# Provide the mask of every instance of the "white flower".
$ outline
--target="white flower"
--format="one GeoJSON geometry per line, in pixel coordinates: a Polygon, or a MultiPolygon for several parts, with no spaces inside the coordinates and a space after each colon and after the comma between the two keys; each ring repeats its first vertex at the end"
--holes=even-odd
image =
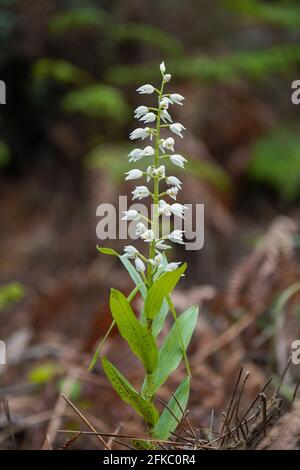
{"type": "Polygon", "coordinates": [[[146,115],[149,111],[148,107],[144,106],[140,106],[136,108],[134,112],[134,117],[138,119],[143,116],[146,115]]]}
{"type": "Polygon", "coordinates": [[[141,170],[137,169],[133,169],[124,174],[127,174],[126,180],[131,180],[141,178],[143,176],[143,172],[141,170]]]}
{"type": "Polygon", "coordinates": [[[143,223],[139,223],[136,225],[135,234],[138,236],[142,235],[147,229],[145,225],[143,223]]]}
{"type": "Polygon", "coordinates": [[[163,250],[170,249],[171,247],[163,242],[164,241],[158,241],[156,245],[156,249],[159,250],[163,250]]]}
{"type": "Polygon", "coordinates": [[[171,74],[167,73],[169,74],[165,74],[164,76],[164,80],[165,82],[169,82],[171,79],[171,74]]]}
{"type": "Polygon", "coordinates": [[[167,97],[163,97],[160,101],[160,108],[163,109],[168,109],[169,105],[172,104],[173,104],[171,100],[167,97]]]}
{"type": "Polygon", "coordinates": [[[156,119],[156,115],[152,112],[150,112],[148,113],[142,117],[141,117],[140,121],[142,121],[146,123],[150,123],[155,121],[156,119]]]}
{"type": "Polygon", "coordinates": [[[146,268],[145,269],[145,265],[144,263],[141,259],[137,257],[135,260],[135,266],[137,271],[140,272],[144,272],[146,268]]]}
{"type": "Polygon", "coordinates": [[[171,123],[169,127],[171,131],[182,138],[183,138],[182,131],[183,130],[185,130],[185,127],[180,123],[173,123],[172,125],[171,123]]]}
{"type": "Polygon", "coordinates": [[[182,156],[178,154],[175,154],[170,156],[170,159],[172,163],[184,169],[184,163],[188,161],[182,156]]]}
{"type": "Polygon", "coordinates": [[[148,188],[145,186],[137,186],[132,192],[133,196],[133,200],[138,199],[140,200],[144,198],[149,196],[150,192],[148,188]]]}
{"type": "Polygon", "coordinates": [[[155,168],[152,164],[150,167],[149,165],[146,171],[147,175],[147,182],[149,182],[151,178],[152,177],[154,176],[153,171],[154,173],[155,168]]]}
{"type": "Polygon", "coordinates": [[[165,192],[173,199],[176,200],[177,195],[179,190],[176,186],[172,187],[165,192]]]}
{"type": "Polygon", "coordinates": [[[170,176],[166,178],[166,183],[169,185],[175,186],[176,188],[181,189],[182,182],[176,177],[174,176],[170,176]]]}
{"type": "Polygon", "coordinates": [[[165,268],[165,272],[169,272],[173,271],[177,269],[181,263],[182,262],[172,262],[168,264],[167,265],[165,268]]]}
{"type": "Polygon", "coordinates": [[[154,155],[155,151],[154,151],[153,147],[149,146],[147,146],[144,150],[143,152],[144,156],[150,156],[154,155]]]}
{"type": "Polygon", "coordinates": [[[124,217],[123,215],[122,220],[133,220],[135,221],[139,219],[140,217],[140,215],[138,211],[134,210],[123,211],[124,217]]]}
{"type": "Polygon", "coordinates": [[[172,118],[170,114],[169,114],[167,110],[162,110],[161,115],[161,117],[162,121],[166,123],[167,121],[172,122],[172,118]]]}
{"type": "Polygon", "coordinates": [[[170,205],[170,211],[175,215],[183,219],[184,218],[183,216],[184,210],[187,208],[183,205],[178,203],[173,203],[175,204],[170,205]]]}
{"type": "Polygon", "coordinates": [[[158,254],[153,258],[155,259],[149,259],[149,261],[153,266],[157,267],[161,267],[163,262],[163,257],[160,253],[158,254]]]}
{"type": "Polygon", "coordinates": [[[148,84],[146,84],[140,87],[136,90],[139,94],[151,94],[153,93],[155,89],[152,85],[148,84]]]}
{"type": "Polygon", "coordinates": [[[171,137],[168,138],[162,141],[161,146],[164,152],[165,149],[166,150],[174,151],[174,146],[175,142],[173,138],[171,137]]]}
{"type": "Polygon", "coordinates": [[[124,247],[124,257],[129,259],[133,259],[137,256],[138,252],[138,250],[133,246],[129,245],[124,247]]]}
{"type": "Polygon", "coordinates": [[[155,236],[153,230],[148,229],[147,231],[146,229],[146,231],[142,233],[140,237],[146,242],[152,242],[154,240],[155,236]]]}
{"type": "Polygon", "coordinates": [[[163,76],[165,74],[166,70],[165,64],[164,61],[160,64],[160,70],[163,76]]]}
{"type": "Polygon", "coordinates": [[[144,154],[143,150],[136,148],[130,152],[128,156],[130,157],[129,162],[135,162],[143,158],[144,154]]]}
{"type": "Polygon", "coordinates": [[[141,138],[143,140],[148,137],[150,136],[149,128],[147,127],[145,128],[138,128],[133,131],[130,135],[130,139],[133,140],[141,138]]]}
{"type": "Polygon", "coordinates": [[[165,202],[164,200],[160,200],[159,203],[159,214],[162,214],[166,216],[171,216],[172,212],[171,213],[170,205],[165,202]]]}
{"type": "Polygon", "coordinates": [[[165,167],[166,166],[162,165],[157,168],[156,170],[154,167],[152,172],[153,176],[159,177],[160,178],[164,178],[165,176],[165,167]]]}
{"type": "Polygon", "coordinates": [[[183,241],[183,235],[184,231],[180,230],[175,230],[171,232],[168,237],[170,241],[174,242],[175,243],[182,244],[186,244],[183,241]]]}
{"type": "Polygon", "coordinates": [[[174,93],[176,94],[171,94],[170,96],[170,100],[175,104],[177,104],[182,105],[183,103],[181,102],[185,99],[182,95],[178,94],[174,93]]]}

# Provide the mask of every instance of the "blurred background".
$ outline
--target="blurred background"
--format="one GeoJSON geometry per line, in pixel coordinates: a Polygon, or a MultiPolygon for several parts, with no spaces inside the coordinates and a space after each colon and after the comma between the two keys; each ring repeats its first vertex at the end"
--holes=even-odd
{"type": "MultiPolygon", "coordinates": [[[[59,447],[66,437],[56,432],[60,427],[76,429],[82,424],[59,397],[61,389],[80,407],[99,429],[113,432],[121,421],[126,431],[141,433],[140,422],[112,391],[98,364],[90,375],[86,369],[100,338],[111,324],[107,302],[110,286],[129,292],[132,284],[118,262],[96,252],[96,207],[103,202],[117,204],[119,194],[129,195],[132,187],[124,181],[123,174],[128,168],[127,154],[132,147],[127,134],[137,126],[133,121],[133,109],[145,101],[134,90],[144,83],[157,84],[160,79],[158,65],[164,60],[171,75],[170,90],[186,96],[185,107],[177,107],[174,118],[188,128],[178,148],[189,160],[179,203],[205,203],[205,244],[202,250],[193,253],[178,249],[173,258],[188,260],[188,273],[174,297],[179,312],[192,303],[200,304],[199,324],[190,349],[194,378],[190,404],[191,418],[198,427],[208,428],[213,408],[217,426],[240,366],[252,372],[245,392],[245,403],[252,399],[270,374],[276,381],[286,363],[292,341],[300,338],[300,325],[298,303],[299,258],[300,134],[299,109],[291,103],[292,81],[300,78],[300,4],[295,0],[125,0],[0,0],[0,79],[6,83],[6,105],[0,105],[0,338],[6,341],[8,366],[0,366],[0,395],[7,400],[15,436],[12,440],[6,406],[0,407],[0,448],[24,448],[59,447]]],[[[139,372],[130,354],[121,354],[125,345],[114,332],[104,348],[132,382],[138,384],[139,372]]],[[[290,369],[283,392],[285,398],[290,398],[298,370],[290,369]]],[[[183,371],[178,370],[163,391],[166,399],[182,377],[183,371]]],[[[97,444],[93,439],[81,438],[78,448],[94,448],[97,444]]],[[[124,242],[113,240],[106,245],[121,251],[124,242]]]]}

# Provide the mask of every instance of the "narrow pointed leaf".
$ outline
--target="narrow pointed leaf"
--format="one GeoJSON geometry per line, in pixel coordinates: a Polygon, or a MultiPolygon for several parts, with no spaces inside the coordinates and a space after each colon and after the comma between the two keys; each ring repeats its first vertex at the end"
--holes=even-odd
{"type": "Polygon", "coordinates": [[[150,330],[141,324],[136,317],[127,299],[120,291],[111,288],[110,305],[112,315],[117,325],[121,335],[127,342],[133,353],[143,362],[145,369],[148,374],[152,374],[156,367],[158,358],[158,351],[157,346],[150,330]]]}
{"type": "Polygon", "coordinates": [[[114,250],[110,248],[102,247],[97,246],[97,250],[102,254],[104,254],[114,256],[119,256],[119,254],[114,250]]]}
{"type": "Polygon", "coordinates": [[[158,439],[167,440],[169,437],[171,432],[175,431],[178,426],[178,424],[182,418],[183,413],[186,408],[189,396],[190,386],[190,378],[186,377],[182,382],[177,389],[174,395],[175,395],[176,399],[173,396],[169,401],[167,406],[161,415],[158,422],[155,427],[154,432],[154,436],[158,439]],[[180,405],[179,407],[178,402],[180,405]]]}
{"type": "Polygon", "coordinates": [[[155,407],[151,402],[144,399],[138,393],[126,379],[115,367],[107,358],[103,357],[102,362],[103,368],[108,379],[117,393],[118,393],[122,400],[132,406],[139,415],[143,417],[146,422],[151,426],[153,426],[157,423],[159,416],[158,412],[155,407]]]}
{"type": "Polygon", "coordinates": [[[156,280],[150,288],[145,302],[145,314],[148,320],[153,320],[158,314],[162,305],[163,301],[166,296],[170,295],[173,290],[178,282],[181,276],[185,271],[187,266],[185,262],[181,267],[171,272],[166,272],[156,280]]]}
{"type": "Polygon", "coordinates": [[[164,299],[160,310],[157,316],[154,318],[152,326],[152,332],[154,337],[156,338],[159,334],[163,328],[165,321],[166,318],[169,311],[169,307],[167,301],[164,299]]]}
{"type": "Polygon", "coordinates": [[[126,269],[131,278],[136,286],[139,286],[139,288],[144,299],[146,298],[147,290],[145,285],[140,275],[136,270],[129,260],[125,257],[120,255],[114,250],[110,248],[102,247],[97,246],[97,250],[102,254],[110,255],[119,257],[120,260],[126,269]]]}
{"type": "Polygon", "coordinates": [[[147,294],[147,289],[140,275],[128,259],[122,256],[119,256],[119,258],[126,269],[129,275],[136,286],[139,286],[140,291],[144,299],[146,298],[147,294]]]}
{"type": "Polygon", "coordinates": [[[167,379],[170,374],[177,368],[181,361],[183,356],[183,352],[181,347],[181,343],[179,339],[179,331],[180,333],[185,350],[187,349],[197,322],[198,312],[198,306],[192,306],[179,316],[177,321],[177,325],[174,323],[169,333],[165,339],[159,352],[157,368],[152,379],[152,387],[151,394],[155,393],[167,379]]]}

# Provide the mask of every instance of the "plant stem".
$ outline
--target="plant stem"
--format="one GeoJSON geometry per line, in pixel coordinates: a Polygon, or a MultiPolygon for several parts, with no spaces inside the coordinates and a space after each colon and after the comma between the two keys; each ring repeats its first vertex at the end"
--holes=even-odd
{"type": "MultiPolygon", "coordinates": [[[[159,187],[159,177],[154,177],[153,200],[153,212],[151,221],[151,225],[155,235],[155,239],[159,237],[159,187]]],[[[156,128],[155,143],[155,149],[154,166],[156,170],[159,167],[160,151],[159,147],[160,143],[161,116],[160,100],[163,93],[164,85],[164,79],[162,79],[161,89],[158,92],[158,107],[156,128]]],[[[148,271],[147,275],[148,279],[148,285],[151,286],[153,282],[153,270],[151,265],[149,262],[148,267],[148,271]]],[[[156,240],[151,243],[149,250],[149,259],[153,259],[155,255],[156,240]]]]}

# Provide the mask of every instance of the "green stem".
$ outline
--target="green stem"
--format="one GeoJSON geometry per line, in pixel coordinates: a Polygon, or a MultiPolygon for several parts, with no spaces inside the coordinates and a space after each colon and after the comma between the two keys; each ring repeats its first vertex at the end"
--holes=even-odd
{"type": "MultiPolygon", "coordinates": [[[[156,170],[159,166],[160,152],[159,146],[160,142],[161,116],[160,100],[163,93],[164,85],[164,81],[163,79],[160,91],[158,91],[158,109],[156,127],[155,146],[154,166],[156,170]]],[[[151,223],[152,228],[156,237],[160,236],[159,235],[159,177],[155,177],[154,180],[153,196],[154,208],[151,223]]],[[[149,262],[147,276],[149,286],[153,285],[153,270],[151,265],[149,262]]],[[[155,243],[155,239],[151,244],[149,250],[149,259],[153,259],[155,255],[156,241],[155,243]]]]}

